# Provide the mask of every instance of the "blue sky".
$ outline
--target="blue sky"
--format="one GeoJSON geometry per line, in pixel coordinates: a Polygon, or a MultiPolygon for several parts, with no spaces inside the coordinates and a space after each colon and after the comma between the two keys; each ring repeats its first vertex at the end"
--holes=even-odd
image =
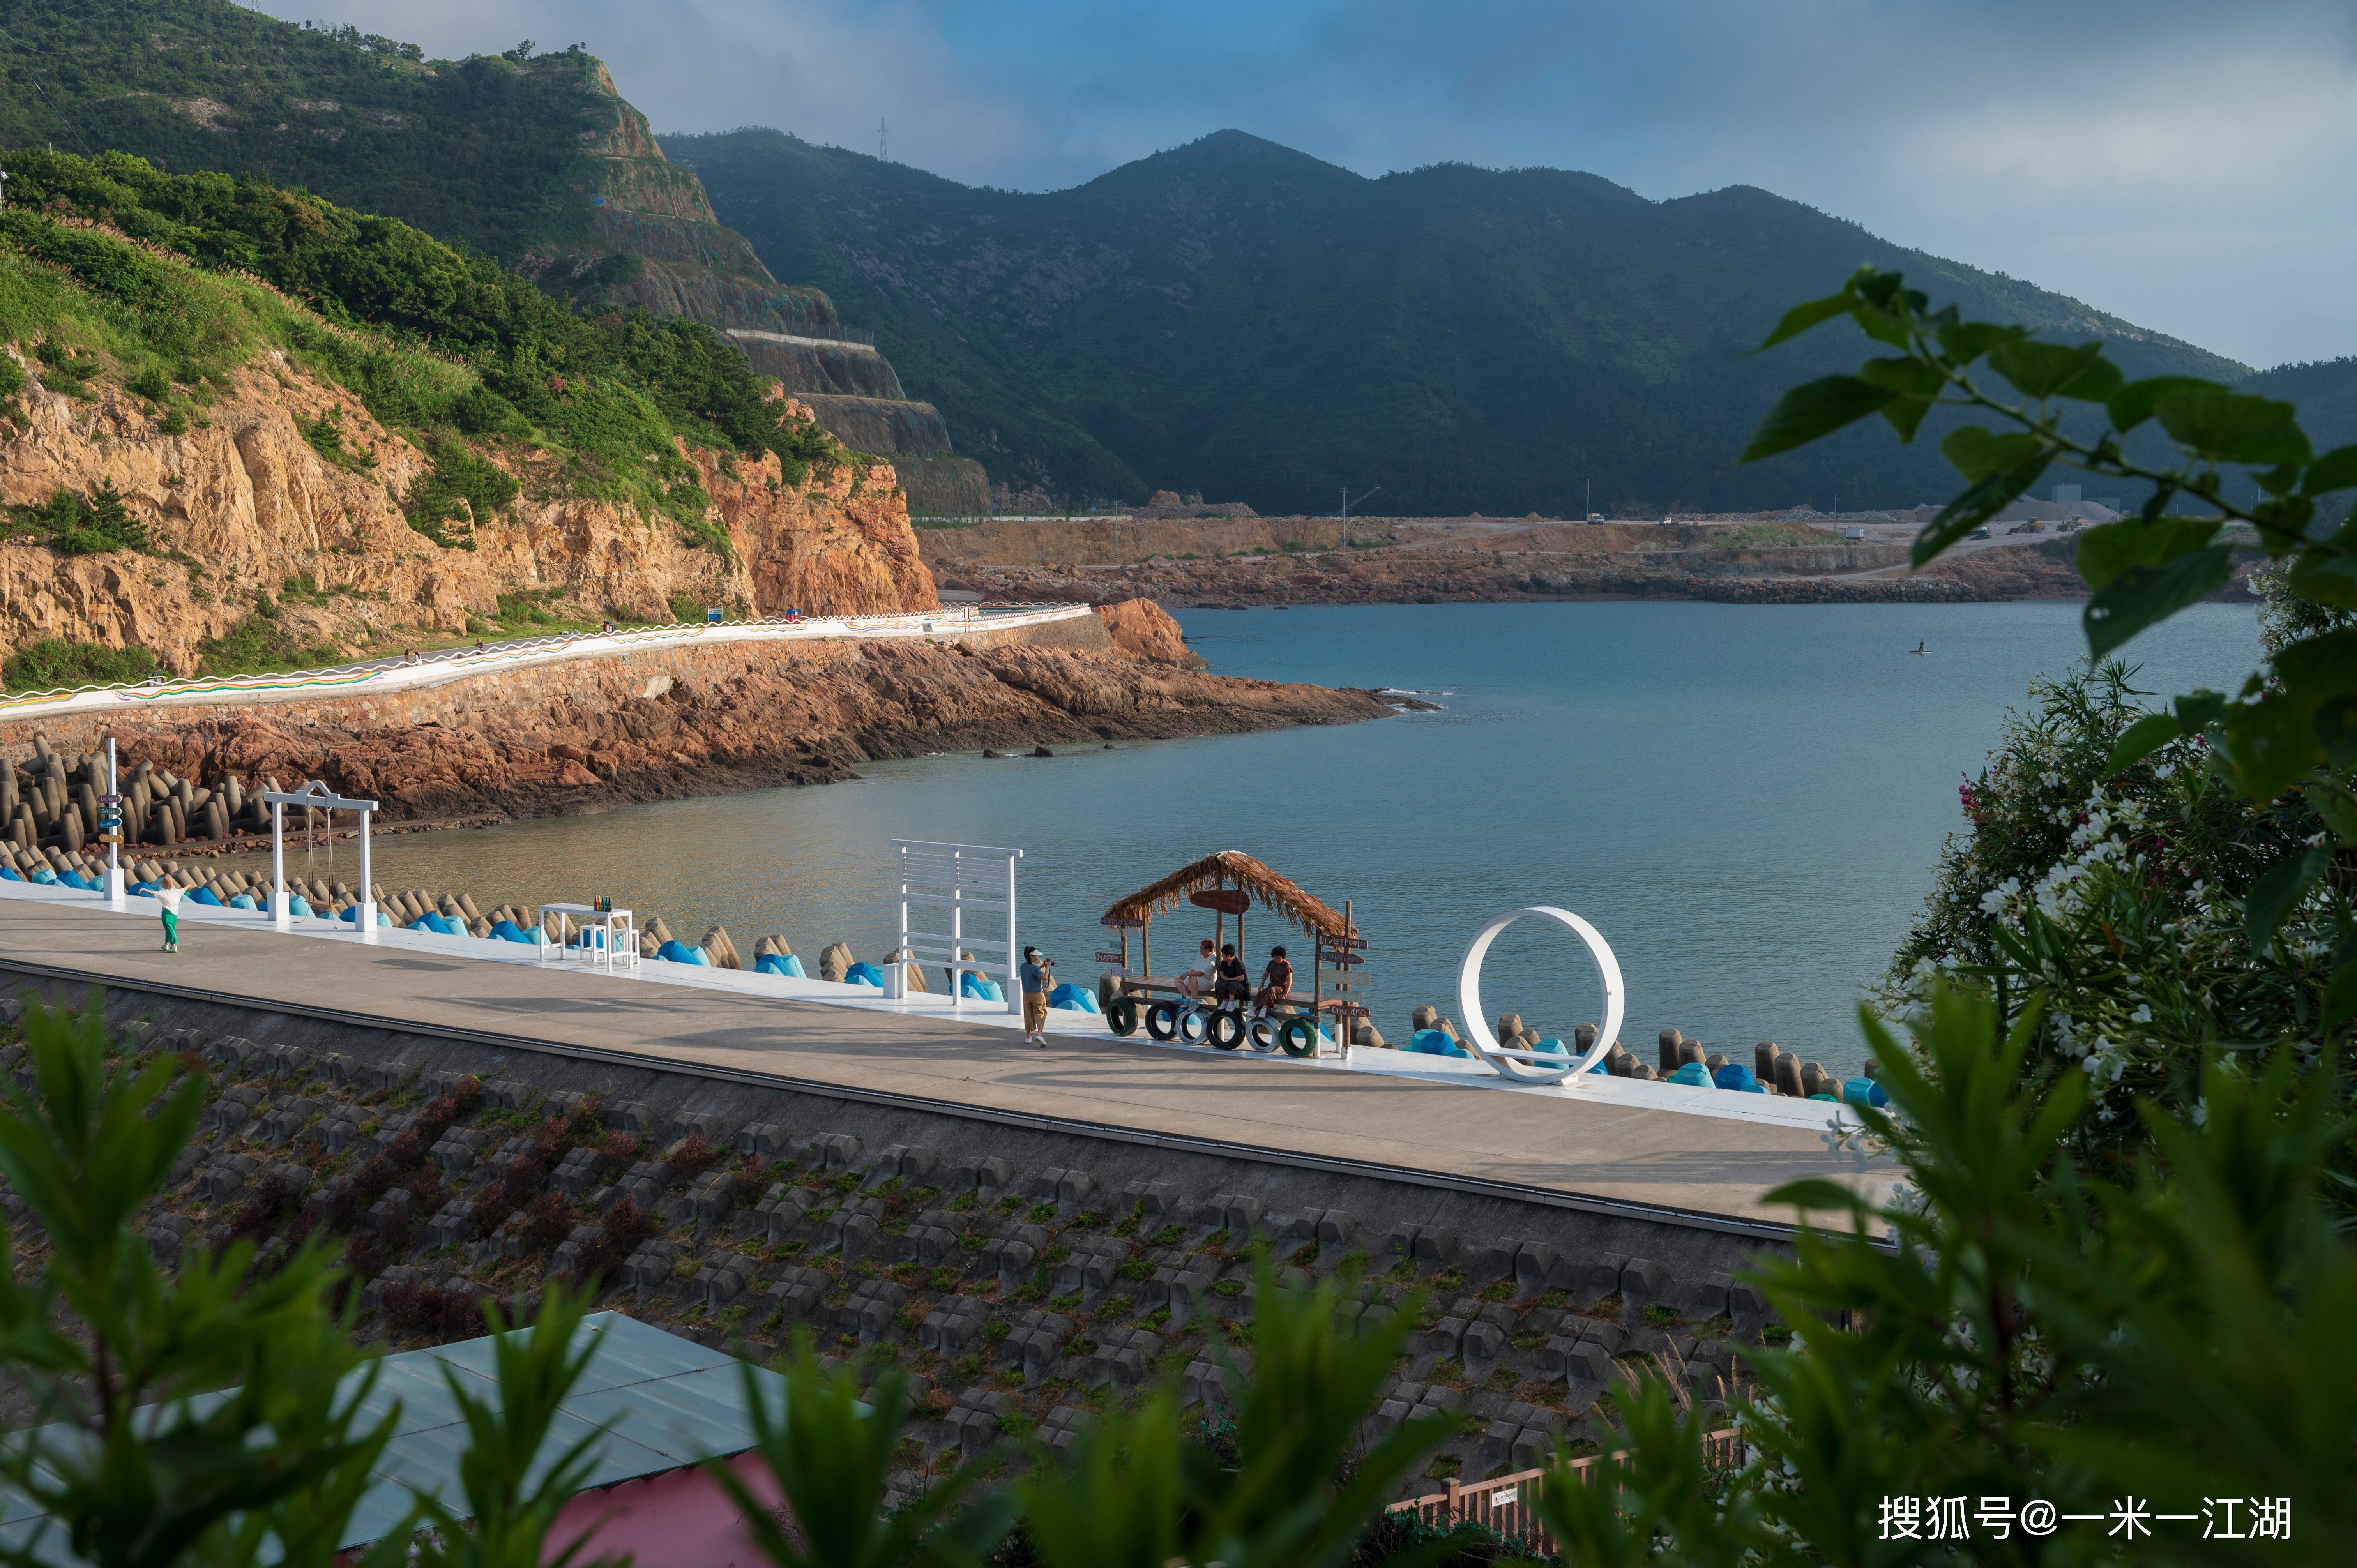
{"type": "Polygon", "coordinates": [[[2102,0],[1653,0],[1646,5],[1432,0],[1202,0],[1187,6],[1043,0],[1020,5],[957,0],[266,0],[273,15],[360,26],[421,43],[432,55],[584,41],[662,132],[766,124],[872,154],[886,119],[892,158],[968,183],[1054,189],[1225,126],[1249,131],[1371,176],[1444,160],[1586,169],[1658,199],[1737,184],[1757,184],[1925,250],[2015,274],[2256,365],[2357,354],[2357,293],[2348,286],[2357,219],[2357,12],[2309,0],[2123,4],[2102,0]]]}

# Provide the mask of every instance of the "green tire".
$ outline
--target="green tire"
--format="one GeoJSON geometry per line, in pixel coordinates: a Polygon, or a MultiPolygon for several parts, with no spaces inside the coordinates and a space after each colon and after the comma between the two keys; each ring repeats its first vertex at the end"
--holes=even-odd
{"type": "Polygon", "coordinates": [[[1104,1015],[1111,1031],[1117,1036],[1127,1036],[1135,1034],[1139,1025],[1139,1011],[1136,1002],[1131,998],[1123,996],[1112,999],[1104,1009],[1104,1015]]]}

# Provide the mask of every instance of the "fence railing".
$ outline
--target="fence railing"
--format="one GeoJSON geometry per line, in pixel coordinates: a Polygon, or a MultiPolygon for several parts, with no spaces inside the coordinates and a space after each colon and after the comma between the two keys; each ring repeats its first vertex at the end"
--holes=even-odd
{"type": "MultiPolygon", "coordinates": [[[[1394,1503],[1389,1512],[1413,1512],[1427,1523],[1444,1530],[1461,1523],[1474,1523],[1537,1553],[1552,1555],[1557,1548],[1535,1507],[1551,1466],[1523,1471],[1485,1481],[1463,1482],[1450,1477],[1446,1491],[1394,1503]]],[[[1705,1436],[1706,1461],[1717,1469],[1735,1469],[1742,1463],[1742,1445],[1738,1431],[1729,1427],[1705,1436]]],[[[1568,1462],[1566,1472],[1593,1487],[1599,1466],[1626,1458],[1625,1452],[1587,1456],[1568,1462]]]]}

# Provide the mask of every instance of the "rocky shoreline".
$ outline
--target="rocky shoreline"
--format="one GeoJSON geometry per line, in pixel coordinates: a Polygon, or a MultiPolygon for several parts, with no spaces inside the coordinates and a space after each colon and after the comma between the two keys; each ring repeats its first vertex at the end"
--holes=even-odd
{"type": "Polygon", "coordinates": [[[1168,616],[1145,602],[1058,626],[1059,646],[908,640],[682,648],[579,660],[374,697],[336,697],[0,724],[0,753],[32,753],[38,729],[55,750],[91,754],[114,736],[127,768],[142,760],[205,789],[239,779],[323,779],[344,794],[382,800],[386,821],[575,813],[642,801],[852,779],[864,763],[953,751],[1017,752],[1364,721],[1395,713],[1398,703],[1372,692],[1211,675],[1175,661],[1186,653],[1168,616]]]}

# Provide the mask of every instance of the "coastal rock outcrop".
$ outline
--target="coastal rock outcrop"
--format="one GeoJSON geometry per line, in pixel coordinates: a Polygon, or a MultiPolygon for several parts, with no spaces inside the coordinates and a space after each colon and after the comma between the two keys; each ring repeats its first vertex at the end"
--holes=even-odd
{"type": "Polygon", "coordinates": [[[48,718],[0,725],[0,749],[30,748],[37,731],[68,752],[93,751],[111,734],[125,756],[206,784],[239,778],[322,779],[344,792],[383,800],[387,820],[454,818],[476,813],[554,814],[632,801],[847,779],[868,761],[955,750],[1028,751],[1035,746],[1231,733],[1384,717],[1394,710],[1371,692],[1216,676],[1088,648],[906,640],[685,647],[566,661],[384,694],[48,718]]]}
{"type": "Polygon", "coordinates": [[[0,642],[13,649],[47,638],[146,648],[171,671],[193,671],[202,644],[261,612],[294,644],[356,652],[414,634],[458,633],[500,614],[502,595],[580,618],[670,619],[674,598],[748,613],[853,614],[938,607],[890,467],[837,464],[787,485],[778,458],[681,447],[712,501],[705,520],[728,540],[729,552],[697,546],[669,518],[576,493],[522,447],[504,458],[522,493],[498,515],[451,525],[444,544],[409,526],[399,501],[430,467],[425,453],[377,423],[355,397],[274,350],[231,375],[202,424],[175,434],[112,388],[85,400],[27,385],[0,438],[0,503],[40,502],[60,488],[86,495],[111,485],[145,532],[152,548],[67,557],[38,542],[0,542],[0,642]],[[330,421],[344,456],[317,435],[330,421]]]}
{"type": "Polygon", "coordinates": [[[1095,611],[1114,648],[1141,660],[1191,668],[1201,668],[1206,661],[1187,649],[1179,624],[1152,599],[1138,597],[1095,606],[1095,611]]]}

